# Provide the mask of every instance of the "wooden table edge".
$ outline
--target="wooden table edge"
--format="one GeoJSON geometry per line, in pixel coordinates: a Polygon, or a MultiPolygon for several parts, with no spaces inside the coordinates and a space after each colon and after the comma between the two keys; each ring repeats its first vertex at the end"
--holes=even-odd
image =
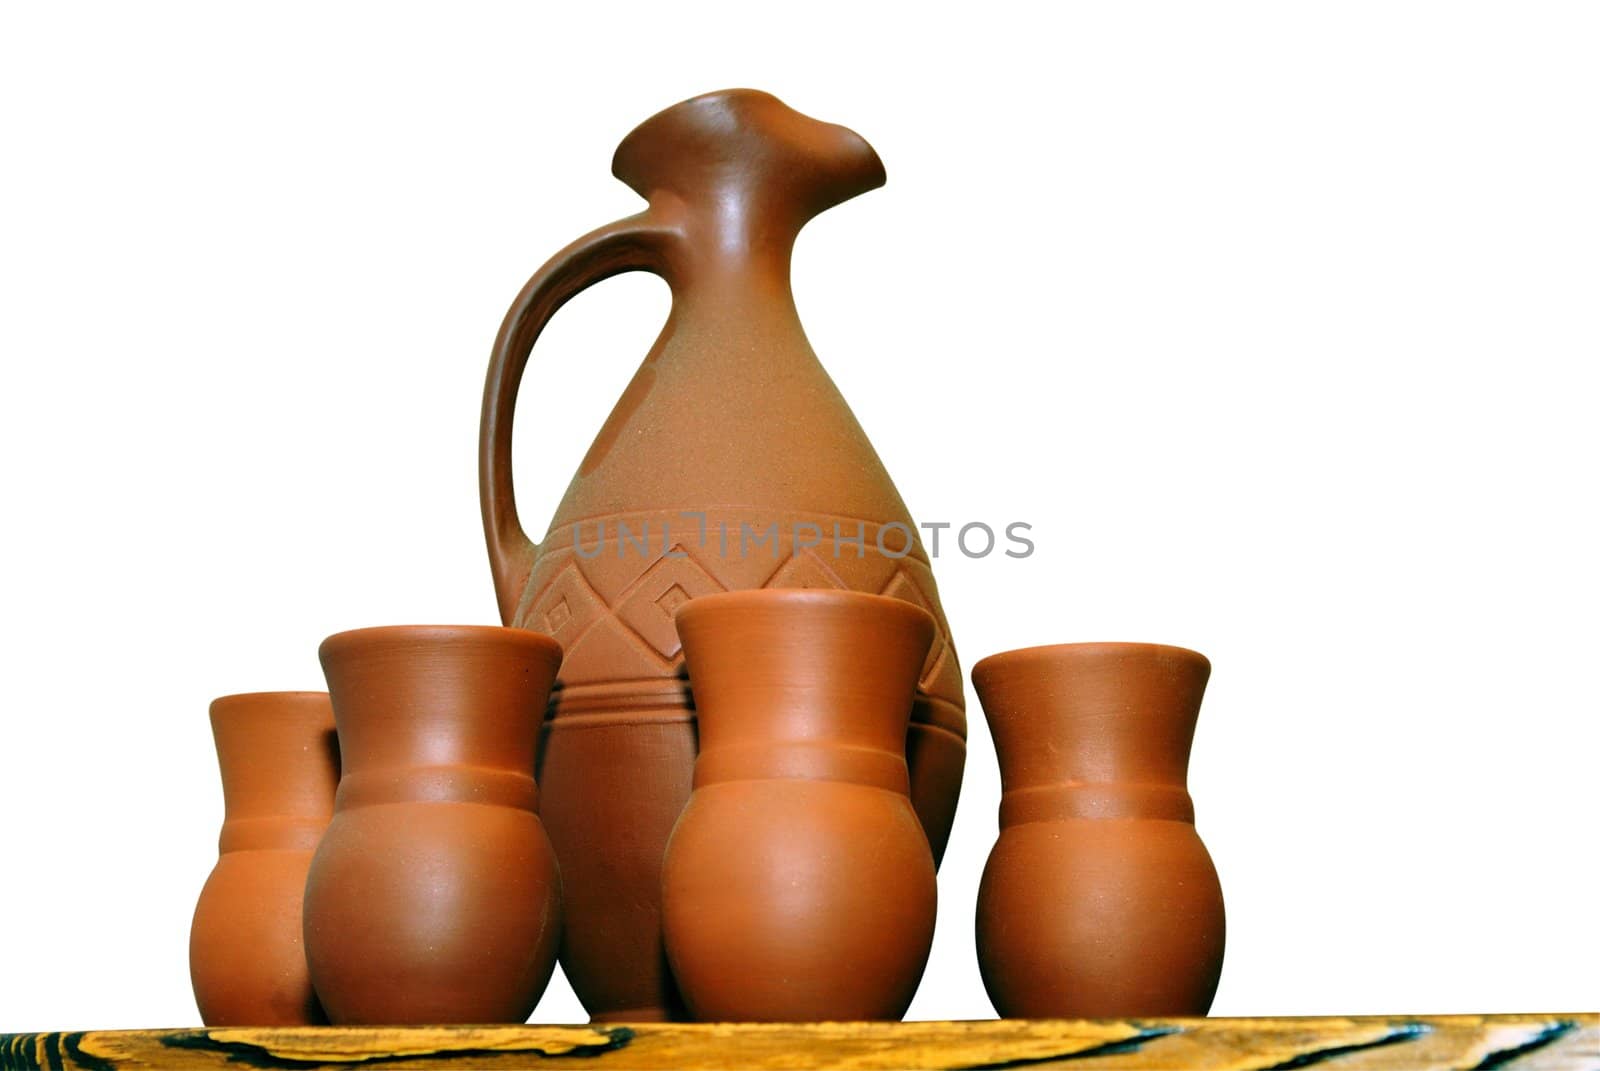
{"type": "Polygon", "coordinates": [[[70,1031],[0,1034],[0,1071],[230,1068],[305,1071],[321,1068],[443,1069],[488,1068],[707,1069],[821,1068],[998,1071],[1041,1068],[1219,1071],[1281,1071],[1326,1065],[1326,1071],[1363,1071],[1376,1068],[1457,1069],[1464,1071],[1600,1071],[1600,1013],[1102,1020],[984,1020],[941,1022],[788,1024],[629,1024],[397,1027],[243,1027],[70,1031]]]}

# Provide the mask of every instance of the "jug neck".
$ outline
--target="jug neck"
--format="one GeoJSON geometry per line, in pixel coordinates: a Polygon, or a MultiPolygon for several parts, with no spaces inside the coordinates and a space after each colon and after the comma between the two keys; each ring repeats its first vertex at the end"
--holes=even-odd
{"type": "Polygon", "coordinates": [[[692,205],[670,197],[657,197],[650,214],[672,219],[680,245],[673,259],[675,290],[692,299],[696,294],[748,294],[792,309],[791,262],[799,225],[785,225],[780,214],[759,204],[760,194],[731,185],[692,205]]]}

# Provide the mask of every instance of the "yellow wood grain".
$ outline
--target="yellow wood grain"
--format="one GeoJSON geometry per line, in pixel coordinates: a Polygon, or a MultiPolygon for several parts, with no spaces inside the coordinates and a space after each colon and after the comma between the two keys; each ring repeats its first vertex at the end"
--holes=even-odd
{"type": "Polygon", "coordinates": [[[0,1034],[0,1071],[41,1068],[116,1071],[123,1069],[298,1069],[372,1067],[388,1069],[537,1068],[650,1069],[1021,1069],[1025,1068],[1280,1071],[1325,1065],[1329,1071],[1461,1069],[1465,1071],[1600,1071],[1600,1014],[1107,1021],[1007,1021],[807,1024],[678,1024],[376,1028],[236,1028],[0,1034]]]}

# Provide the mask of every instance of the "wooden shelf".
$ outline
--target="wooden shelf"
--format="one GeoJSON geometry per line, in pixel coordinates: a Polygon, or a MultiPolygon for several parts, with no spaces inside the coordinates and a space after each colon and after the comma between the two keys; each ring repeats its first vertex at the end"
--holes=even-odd
{"type": "Polygon", "coordinates": [[[817,1068],[860,1069],[1155,1069],[1284,1071],[1327,1064],[1329,1071],[1381,1068],[1600,1071],[1600,1014],[1254,1019],[1184,1019],[1133,1021],[1004,1021],[816,1024],[811,1025],[681,1024],[379,1028],[228,1028],[0,1034],[0,1071],[15,1069],[298,1069],[370,1067],[389,1069],[537,1068],[714,1069],[817,1068]]]}

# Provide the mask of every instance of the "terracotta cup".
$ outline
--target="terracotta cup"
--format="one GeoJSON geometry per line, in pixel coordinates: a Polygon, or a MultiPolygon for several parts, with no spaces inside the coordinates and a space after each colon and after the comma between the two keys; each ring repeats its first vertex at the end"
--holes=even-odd
{"type": "Polygon", "coordinates": [[[977,950],[985,987],[1003,1017],[1062,1018],[1204,1015],[1217,988],[1224,950],[1224,908],[1218,876],[1196,830],[1186,779],[1190,746],[1211,664],[1191,650],[1151,644],[1095,643],[1028,648],[995,655],[978,662],[972,676],[995,742],[1002,776],[1001,831],[983,874],[977,906],[977,950]]]}
{"type": "Polygon", "coordinates": [[[211,703],[210,716],[222,776],[225,816],[219,843],[220,857],[202,889],[193,919],[189,951],[192,985],[202,1019],[207,1026],[319,1024],[326,1021],[314,995],[302,946],[301,919],[303,889],[312,854],[332,814],[339,769],[332,710],[326,692],[270,692],[224,696],[211,703]]]}
{"type": "Polygon", "coordinates": [[[562,652],[550,637],[518,629],[465,626],[399,626],[343,632],[326,639],[319,650],[332,697],[344,765],[334,816],[310,867],[305,896],[305,939],[312,979],[330,1019],[338,1024],[519,1023],[533,1010],[551,975],[559,936],[560,886],[554,855],[537,815],[534,757],[537,733],[562,652]]]}
{"type": "Polygon", "coordinates": [[[909,799],[905,741],[915,688],[936,627],[930,614],[900,599],[842,591],[766,589],[707,595],[680,606],[676,618],[695,697],[700,736],[691,796],[670,837],[663,865],[663,929],[671,968],[692,1014],[702,1020],[794,1021],[899,1019],[914,995],[930,949],[937,903],[931,848],[909,799]]]}

